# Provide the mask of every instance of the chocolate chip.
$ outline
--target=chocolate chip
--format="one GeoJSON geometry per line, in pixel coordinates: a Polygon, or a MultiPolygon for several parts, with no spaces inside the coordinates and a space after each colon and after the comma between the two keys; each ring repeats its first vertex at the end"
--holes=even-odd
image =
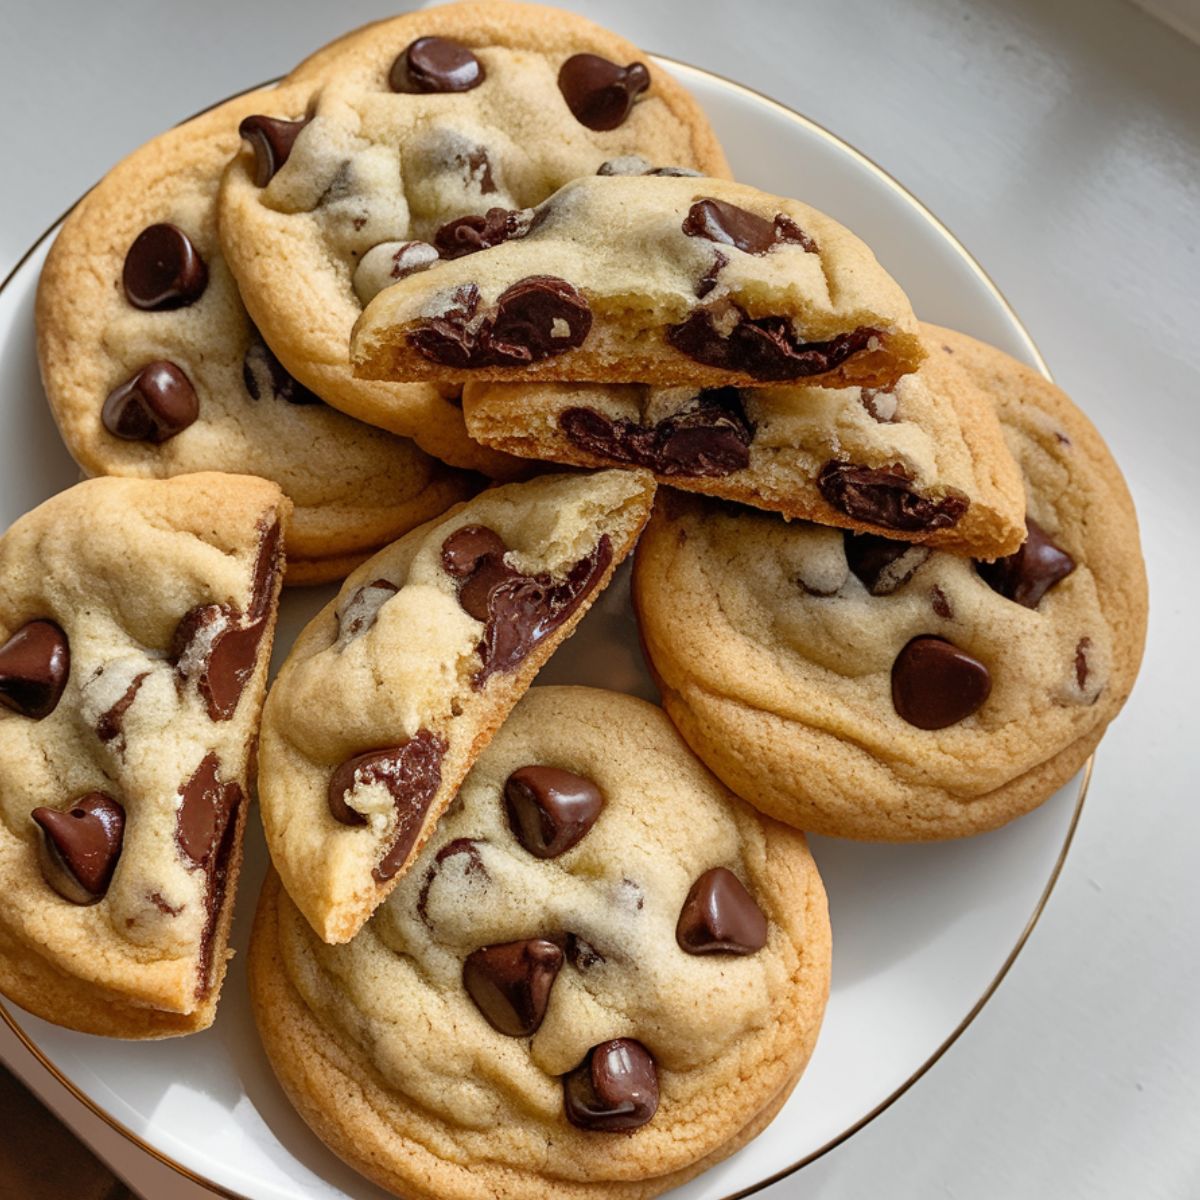
{"type": "Polygon", "coordinates": [[[127,252],[123,269],[123,287],[129,303],[140,309],[154,311],[171,310],[190,305],[200,298],[206,288],[208,277],[206,265],[187,234],[173,224],[160,223],[149,226],[138,235],[127,252]]]}
{"type": "Polygon", "coordinates": [[[241,612],[229,605],[208,604],[195,607],[184,615],[174,633],[170,656],[182,681],[194,681],[206,704],[209,716],[214,722],[229,720],[235,713],[243,691],[256,669],[259,646],[267,628],[266,618],[260,618],[243,625],[241,612]]]}
{"type": "Polygon", "coordinates": [[[717,284],[719,274],[724,267],[728,265],[729,259],[721,250],[715,250],[713,261],[701,276],[694,289],[697,298],[702,298],[710,293],[717,284]]]}
{"type": "Polygon", "coordinates": [[[348,799],[356,788],[382,784],[391,795],[398,816],[392,843],[374,870],[374,877],[381,882],[392,878],[405,862],[421,831],[426,813],[441,783],[441,764],[448,745],[444,740],[423,727],[411,738],[396,746],[357,755],[343,762],[331,775],[327,793],[329,809],[334,818],[344,825],[363,825],[367,818],[349,804],[348,799]]]}
{"type": "Polygon", "coordinates": [[[740,955],[753,954],[767,943],[767,919],[735,874],[723,867],[717,867],[704,872],[693,884],[683,904],[676,927],[676,940],[681,949],[690,954],[729,953],[740,955]]]}
{"type": "Polygon", "coordinates": [[[47,620],[34,620],[23,625],[0,646],[0,704],[26,717],[40,721],[54,711],[69,678],[70,654],[67,636],[57,624],[47,620]]]}
{"type": "Polygon", "coordinates": [[[280,520],[272,515],[263,517],[258,523],[259,545],[252,578],[249,616],[254,619],[267,616],[284,568],[284,549],[282,539],[282,528],[280,520]]]}
{"type": "Polygon", "coordinates": [[[486,148],[482,146],[478,146],[465,154],[457,156],[457,160],[464,170],[464,182],[468,184],[477,183],[481,195],[493,194],[497,191],[490,158],[486,148]]]}
{"type": "Polygon", "coordinates": [[[892,694],[895,711],[908,723],[925,730],[937,730],[958,723],[979,710],[991,692],[990,673],[985,665],[944,639],[923,635],[912,639],[897,656],[892,669],[892,694]]]}
{"type": "Polygon", "coordinates": [[[555,858],[572,848],[588,833],[604,806],[604,797],[596,784],[589,779],[559,768],[530,764],[517,769],[508,778],[505,785],[506,810],[510,827],[523,847],[539,859],[555,858]]]}
{"type": "Polygon", "coordinates": [[[819,253],[818,245],[813,238],[809,235],[791,218],[784,214],[780,213],[775,216],[773,223],[776,244],[799,244],[807,253],[819,253]]]}
{"type": "Polygon", "coordinates": [[[534,209],[508,210],[494,206],[484,216],[468,215],[455,218],[440,226],[434,237],[434,243],[442,259],[454,259],[496,246],[506,241],[522,238],[530,231],[534,214],[534,209]]]}
{"type": "Polygon", "coordinates": [[[512,671],[542,641],[572,616],[597,584],[612,561],[611,541],[606,533],[592,551],[572,567],[560,583],[547,575],[529,576],[506,564],[503,540],[483,526],[468,526],[453,532],[442,546],[442,561],[449,574],[459,580],[458,597],[463,610],[485,625],[478,651],[482,663],[471,682],[480,690],[492,673],[512,671]]]}
{"type": "Polygon", "coordinates": [[[339,620],[339,636],[350,639],[360,636],[374,626],[380,609],[399,589],[396,585],[385,579],[378,579],[357,589],[341,613],[339,620]]]}
{"type": "Polygon", "coordinates": [[[242,787],[235,781],[225,781],[220,778],[221,765],[216,753],[208,753],[191,776],[178,790],[182,799],[176,815],[176,840],[181,850],[194,867],[207,867],[212,863],[227,826],[234,817],[243,799],[242,787]]]}
{"type": "Polygon", "coordinates": [[[455,857],[465,857],[464,873],[467,878],[485,882],[491,879],[478,848],[483,843],[476,839],[466,838],[458,838],[451,841],[439,849],[432,864],[427,870],[419,894],[416,909],[423,923],[430,925],[427,908],[430,889],[443,864],[448,860],[455,857]]]}
{"type": "Polygon", "coordinates": [[[1085,689],[1089,676],[1090,670],[1088,656],[1092,643],[1090,637],[1083,637],[1078,642],[1075,650],[1074,661],[1075,672],[1077,685],[1081,691],[1085,689]]]}
{"type": "Polygon", "coordinates": [[[565,954],[568,961],[576,970],[587,971],[597,965],[606,961],[605,956],[598,951],[592,944],[574,933],[568,933],[565,938],[565,954]]]}
{"type": "Polygon", "coordinates": [[[266,186],[287,161],[297,138],[309,121],[309,116],[295,121],[259,115],[253,115],[243,119],[239,126],[239,136],[249,142],[255,157],[255,185],[261,188],[266,186]]]}
{"type": "Polygon", "coordinates": [[[98,719],[96,729],[98,738],[105,744],[123,736],[123,721],[126,713],[136,698],[142,684],[149,675],[146,671],[133,678],[123,695],[107,710],[98,719]]]}
{"type": "Polygon", "coordinates": [[[463,967],[463,983],[469,995],[486,1020],[499,1032],[512,1037],[529,1037],[536,1031],[544,1019],[552,987],[563,962],[563,951],[554,942],[543,939],[532,939],[481,948],[468,955],[463,967]]]}
{"type": "Polygon", "coordinates": [[[593,322],[587,300],[567,281],[551,276],[529,276],[503,291],[491,313],[477,318],[478,290],[470,284],[457,291],[451,308],[441,317],[434,318],[409,334],[409,341],[420,354],[434,362],[461,369],[491,366],[522,366],[575,349],[585,340],[593,322]]]}
{"type": "Polygon", "coordinates": [[[296,405],[314,405],[323,403],[322,399],[291,376],[265,342],[256,337],[250,343],[244,355],[242,375],[245,388],[251,399],[257,401],[269,397],[296,405]]]}
{"type": "Polygon", "coordinates": [[[637,155],[625,155],[603,162],[596,172],[597,176],[651,176],[674,177],[701,177],[702,173],[694,169],[676,166],[666,166],[654,167],[645,159],[637,155]]]}
{"type": "Polygon", "coordinates": [[[752,319],[735,306],[737,320],[730,332],[724,335],[717,327],[716,312],[700,307],[681,323],[667,328],[666,339],[675,349],[698,362],[721,369],[742,372],[759,381],[786,381],[819,375],[833,370],[855,354],[872,346],[879,336],[878,331],[863,327],[822,342],[806,343],[798,340],[788,319],[779,315],[752,319]]]}
{"type": "Polygon", "coordinates": [[[104,426],[111,434],[124,440],[143,441],[160,444],[175,436],[194,423],[199,414],[199,402],[194,387],[185,373],[175,363],[159,360],[148,364],[133,376],[108,394],[103,406],[101,416],[104,426]]]}
{"type": "Polygon", "coordinates": [[[704,198],[692,204],[682,224],[682,230],[688,237],[702,237],[714,242],[730,245],[746,253],[759,255],[764,254],[775,244],[775,229],[771,222],[738,206],[712,198],[704,198]]]}
{"type": "Polygon", "coordinates": [[[850,569],[873,596],[890,595],[904,585],[933,552],[929,548],[872,534],[847,532],[844,536],[844,546],[847,563],[850,569]]]}
{"type": "Polygon", "coordinates": [[[1072,556],[1055,544],[1035,520],[1026,517],[1027,536],[1020,548],[1013,554],[992,562],[976,561],[975,566],[979,575],[994,591],[1030,609],[1036,609],[1044,594],[1074,570],[1076,565],[1072,556]]]}
{"type": "Polygon", "coordinates": [[[969,508],[969,498],[955,490],[938,499],[924,495],[913,487],[911,474],[900,465],[871,468],[835,460],[824,465],[817,480],[818,489],[825,500],[838,511],[856,520],[900,531],[915,532],[950,528],[957,524],[969,508]]]}
{"type": "Polygon", "coordinates": [[[949,600],[942,589],[936,585],[931,588],[930,596],[932,609],[936,615],[944,619],[953,619],[953,611],[949,600]]]}
{"type": "Polygon", "coordinates": [[[704,389],[679,411],[649,427],[624,418],[610,418],[589,408],[576,407],[565,410],[559,417],[559,426],[571,443],[603,459],[646,467],[663,476],[722,477],[749,466],[754,427],[747,418],[740,394],[735,388],[704,389]]]}
{"type": "Polygon", "coordinates": [[[636,62],[623,67],[600,56],[584,53],[572,56],[563,63],[558,76],[558,87],[574,117],[583,125],[595,131],[607,131],[619,127],[627,118],[638,96],[650,86],[650,75],[645,65],[636,62]]]}
{"type": "Polygon", "coordinates": [[[657,1073],[654,1059],[644,1046],[632,1039],[620,1038],[593,1047],[581,1065],[563,1077],[565,1114],[572,1124],[590,1131],[613,1132],[636,1129],[651,1120],[658,1108],[659,1096],[657,1073]]]}
{"type": "Polygon", "coordinates": [[[459,42],[446,38],[427,36],[415,40],[398,55],[390,69],[388,79],[389,85],[394,92],[414,94],[423,93],[454,93],[468,91],[480,85],[486,77],[485,69],[475,54],[459,42]]]}
{"type": "Polygon", "coordinates": [[[30,815],[43,832],[39,847],[39,861],[45,881],[63,898],[77,905],[88,905],[98,902],[107,891],[122,848],[125,819],[124,809],[118,802],[103,793],[93,792],[81,797],[66,812],[44,807],[35,808],[30,815]]]}

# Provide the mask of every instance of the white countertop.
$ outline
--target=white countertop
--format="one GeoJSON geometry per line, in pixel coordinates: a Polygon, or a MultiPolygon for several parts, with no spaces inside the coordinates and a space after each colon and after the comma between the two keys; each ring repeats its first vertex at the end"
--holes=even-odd
{"type": "MultiPolygon", "coordinates": [[[[839,1149],[763,1195],[813,1200],[1042,1197],[1175,1198],[1200,1194],[1200,811],[1192,747],[1199,737],[1188,687],[1198,675],[1199,540],[1193,515],[1200,485],[1200,48],[1123,0],[742,0],[611,0],[570,5],[647,47],[735,78],[807,114],[879,162],[941,217],[996,280],[1035,338],[1060,383],[1092,416],[1124,467],[1139,508],[1151,585],[1151,628],[1144,672],[1127,710],[1104,741],[1076,842],[1039,926],[999,991],[954,1048],[892,1108],[839,1149]]],[[[414,5],[316,0],[214,0],[187,5],[140,0],[32,2],[6,4],[0,51],[0,132],[6,185],[0,192],[0,277],[57,216],[127,150],[217,98],[283,72],[310,50],[354,25],[414,5]]],[[[5,1028],[0,1055],[146,1197],[207,1197],[121,1139],[51,1080],[5,1028]]]]}

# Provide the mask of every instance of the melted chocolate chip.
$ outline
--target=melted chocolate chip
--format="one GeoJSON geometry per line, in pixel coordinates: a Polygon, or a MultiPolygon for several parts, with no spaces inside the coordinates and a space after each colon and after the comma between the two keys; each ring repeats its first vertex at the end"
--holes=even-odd
{"type": "Polygon", "coordinates": [[[141,686],[149,674],[144,672],[133,678],[123,695],[107,710],[98,719],[96,729],[97,735],[101,741],[107,743],[123,736],[123,721],[126,713],[136,698],[141,686]]]}
{"type": "Polygon", "coordinates": [[[953,610],[948,598],[940,587],[934,585],[931,590],[930,596],[932,609],[936,615],[944,619],[953,619],[953,610]]]}
{"type": "Polygon", "coordinates": [[[1090,671],[1088,656],[1092,643],[1090,637],[1083,637],[1078,642],[1075,650],[1074,661],[1075,672],[1077,685],[1081,691],[1085,689],[1089,677],[1090,671]]]}
{"type": "Polygon", "coordinates": [[[603,808],[604,798],[596,784],[589,779],[555,767],[530,765],[519,768],[508,777],[505,786],[506,809],[510,827],[523,847],[539,859],[555,858],[572,848],[589,832],[603,808]]]}
{"type": "Polygon", "coordinates": [[[568,933],[565,938],[565,952],[567,959],[576,970],[587,971],[597,965],[606,961],[605,956],[598,951],[593,945],[581,937],[573,933],[568,933]]]}
{"type": "Polygon", "coordinates": [[[123,288],[129,303],[142,310],[159,311],[176,309],[190,305],[200,298],[206,288],[208,277],[206,265],[187,234],[173,224],[162,223],[149,226],[138,235],[127,252],[123,268],[123,288]]]}
{"type": "Polygon", "coordinates": [[[938,730],[960,722],[980,709],[992,691],[990,673],[985,665],[944,639],[926,635],[913,638],[897,656],[892,671],[892,694],[895,711],[908,723],[925,730],[938,730]]]}
{"type": "Polygon", "coordinates": [[[485,147],[478,146],[465,154],[458,155],[456,160],[464,169],[464,180],[465,184],[477,183],[481,195],[494,194],[497,190],[490,157],[485,147]]]}
{"type": "Polygon", "coordinates": [[[389,85],[394,92],[414,94],[423,93],[454,93],[468,91],[480,85],[486,77],[485,69],[475,54],[459,42],[446,38],[427,36],[415,40],[398,55],[390,69],[388,79],[389,85]]]}
{"type": "Polygon", "coordinates": [[[632,1039],[620,1038],[594,1046],[581,1065],[563,1077],[565,1114],[572,1124],[589,1131],[614,1132],[636,1129],[651,1120],[657,1110],[659,1099],[658,1079],[654,1059],[644,1046],[632,1039]]]}
{"type": "Polygon", "coordinates": [[[378,579],[359,588],[344,608],[339,621],[339,635],[349,638],[358,637],[373,627],[377,619],[379,610],[385,602],[398,592],[398,586],[385,579],[378,579]]]}
{"type": "Polygon", "coordinates": [[[592,327],[592,314],[586,299],[567,281],[551,276],[531,276],[515,283],[500,295],[491,313],[477,314],[479,297],[474,284],[460,288],[447,312],[409,333],[409,341],[420,354],[434,362],[459,369],[492,366],[523,366],[580,347],[592,327]]]}
{"type": "Polygon", "coordinates": [[[844,536],[845,555],[849,568],[871,594],[877,596],[891,594],[905,584],[932,553],[930,548],[872,534],[847,532],[844,536]]]}
{"type": "Polygon", "coordinates": [[[466,877],[486,883],[490,877],[478,848],[482,843],[476,839],[466,838],[459,838],[451,841],[439,849],[431,866],[427,869],[419,894],[416,908],[422,922],[430,926],[427,909],[430,889],[443,864],[449,859],[458,856],[465,857],[466,861],[464,869],[466,877]]]}
{"type": "Polygon", "coordinates": [[[822,496],[832,507],[853,519],[895,530],[909,532],[928,531],[954,527],[968,510],[970,500],[959,492],[950,492],[939,500],[923,495],[912,486],[912,476],[900,465],[872,468],[835,460],[827,463],[818,476],[817,485],[822,496]]]}
{"type": "Polygon", "coordinates": [[[798,244],[808,253],[819,253],[819,247],[813,238],[809,235],[791,218],[784,214],[780,213],[775,216],[773,221],[776,244],[798,244]]]}
{"type": "Polygon", "coordinates": [[[702,298],[710,293],[717,284],[719,274],[724,267],[728,265],[729,259],[721,250],[715,250],[713,261],[697,282],[694,290],[697,298],[702,298]]]}
{"type": "Polygon", "coordinates": [[[375,878],[381,882],[393,877],[405,862],[421,831],[426,813],[441,783],[441,763],[447,748],[445,740],[423,727],[411,738],[397,746],[362,753],[343,762],[331,775],[327,793],[328,806],[333,817],[343,825],[365,825],[367,817],[350,805],[348,799],[356,788],[382,784],[391,795],[396,811],[397,823],[392,843],[374,871],[375,878]]]}
{"type": "Polygon", "coordinates": [[[739,391],[733,388],[704,389],[680,411],[648,427],[624,418],[610,418],[589,408],[569,408],[560,415],[559,426],[571,443],[606,460],[646,467],[663,476],[720,477],[748,467],[754,427],[747,419],[739,391]]]}
{"type": "Polygon", "coordinates": [[[863,327],[823,342],[805,343],[798,340],[787,317],[769,316],[753,319],[739,309],[737,322],[727,335],[719,331],[712,311],[700,307],[681,323],[667,328],[666,339],[678,351],[705,365],[744,373],[759,381],[786,381],[819,375],[833,370],[855,354],[869,347],[879,335],[876,330],[863,327]]]}
{"type": "Polygon", "coordinates": [[[485,215],[465,215],[448,221],[435,232],[434,243],[442,259],[455,259],[525,236],[531,228],[534,213],[533,209],[508,210],[496,207],[488,210],[485,215]]]}
{"type": "Polygon", "coordinates": [[[224,781],[220,778],[221,766],[216,753],[209,753],[201,762],[192,776],[178,789],[182,799],[177,813],[176,841],[187,858],[194,867],[207,867],[212,863],[227,826],[236,814],[243,798],[242,789],[236,781],[224,781]]]}
{"type": "Polygon", "coordinates": [[[258,525],[260,540],[253,574],[249,616],[255,619],[266,616],[276,593],[276,589],[284,568],[284,552],[281,523],[276,516],[263,516],[258,525]]]}
{"type": "Polygon", "coordinates": [[[250,342],[243,359],[243,382],[249,397],[255,401],[268,397],[296,405],[314,405],[323,403],[322,399],[291,376],[271,350],[261,338],[255,338],[250,342]]]}
{"type": "Polygon", "coordinates": [[[69,676],[70,654],[67,636],[57,624],[47,620],[34,620],[21,627],[0,646],[0,704],[26,717],[41,720],[53,712],[61,697],[69,676]]]}
{"type": "Polygon", "coordinates": [[[736,875],[722,866],[705,871],[693,884],[682,906],[676,929],[676,939],[681,949],[690,954],[728,953],[743,955],[755,953],[767,943],[767,919],[736,875]]]}
{"type": "Polygon", "coordinates": [[[287,161],[297,138],[309,121],[308,117],[293,121],[260,115],[254,115],[244,118],[239,127],[239,135],[249,143],[255,156],[255,185],[261,188],[266,186],[287,161]]]}
{"type": "Polygon", "coordinates": [[[233,717],[245,687],[253,675],[257,662],[259,646],[267,628],[265,616],[243,625],[240,611],[229,605],[208,604],[195,607],[184,615],[176,629],[171,646],[171,659],[181,679],[194,681],[206,704],[209,716],[214,722],[228,720],[233,717]]]}
{"type": "Polygon", "coordinates": [[[77,905],[88,905],[98,902],[107,891],[122,848],[125,817],[124,808],[109,796],[95,791],[80,798],[66,811],[42,807],[34,809],[31,816],[42,832],[39,860],[44,880],[63,898],[77,905]]]}
{"type": "Polygon", "coordinates": [[[771,222],[738,206],[712,198],[704,198],[692,204],[682,224],[682,230],[688,237],[702,237],[714,242],[730,245],[746,253],[759,255],[764,254],[775,244],[775,230],[771,222]]]}
{"type": "Polygon", "coordinates": [[[979,575],[994,591],[1028,608],[1036,609],[1042,597],[1057,583],[1074,571],[1076,565],[1072,556],[1055,544],[1036,521],[1027,516],[1027,537],[1019,549],[1013,554],[992,562],[977,561],[975,565],[979,575]]]}
{"type": "Polygon", "coordinates": [[[560,583],[546,575],[528,576],[506,564],[502,541],[491,531],[479,526],[467,526],[452,533],[442,547],[442,560],[449,573],[459,580],[459,603],[467,613],[485,624],[478,652],[482,661],[471,682],[479,690],[493,673],[514,670],[535,647],[570,618],[596,586],[612,560],[611,541],[606,533],[589,554],[575,564],[560,583]],[[489,549],[487,534],[496,539],[489,549]]]}
{"type": "Polygon", "coordinates": [[[199,401],[193,385],[185,373],[174,363],[160,360],[149,363],[133,376],[109,393],[102,408],[101,419],[108,432],[122,439],[160,444],[175,436],[194,423],[199,414],[199,401]]]}
{"type": "Polygon", "coordinates": [[[471,953],[463,964],[463,985],[486,1020],[500,1033],[513,1037],[530,1037],[541,1025],[548,1006],[551,989],[563,962],[563,951],[554,942],[543,939],[532,939],[481,948],[471,953]]]}
{"type": "Polygon", "coordinates": [[[584,126],[597,131],[607,131],[619,127],[627,118],[638,96],[650,86],[650,75],[645,65],[636,62],[623,67],[600,56],[584,53],[572,56],[563,63],[558,76],[558,87],[574,117],[584,126]]]}

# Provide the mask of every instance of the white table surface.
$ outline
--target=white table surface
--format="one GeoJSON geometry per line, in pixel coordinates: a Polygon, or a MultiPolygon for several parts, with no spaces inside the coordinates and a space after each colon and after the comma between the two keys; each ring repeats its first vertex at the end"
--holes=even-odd
{"type": "MultiPolygon", "coordinates": [[[[1106,738],[1076,843],[1039,926],[1004,984],[966,1034],[914,1089],[847,1144],[763,1195],[821,1200],[1042,1197],[1172,1199],[1200,1195],[1200,797],[1195,775],[1197,638],[1200,468],[1200,49],[1124,0],[615,0],[568,4],[647,47],[736,78],[811,116],[879,162],[940,216],[988,270],[1027,324],[1060,382],[1091,415],[1122,462],[1138,504],[1150,574],[1152,616],[1146,666],[1127,710],[1106,738]]],[[[122,153],[218,97],[282,72],[310,50],[356,24],[414,5],[320,0],[215,0],[186,4],[133,0],[4,0],[0,61],[0,273],[122,153]]],[[[132,1186],[150,1199],[207,1197],[110,1131],[53,1082],[4,1028],[0,1053],[132,1186]]]]}

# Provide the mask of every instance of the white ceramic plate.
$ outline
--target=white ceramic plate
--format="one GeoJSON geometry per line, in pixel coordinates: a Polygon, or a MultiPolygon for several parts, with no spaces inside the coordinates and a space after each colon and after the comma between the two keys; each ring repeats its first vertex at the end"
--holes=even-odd
{"type": "MultiPolygon", "coordinates": [[[[921,1076],[979,1011],[1020,948],[1054,883],[1082,804],[1087,779],[1081,777],[1036,812],[1000,831],[957,844],[894,848],[812,839],[830,899],[835,949],[831,997],[820,1042],[806,1075],[780,1116],[753,1144],[675,1194],[681,1200],[723,1200],[746,1195],[802,1165],[852,1134],[921,1076]]],[[[260,830],[251,822],[234,940],[238,951],[213,1029],[189,1038],[150,1044],[123,1043],[64,1031],[16,1010],[0,1011],[46,1066],[101,1116],[168,1164],[223,1193],[260,1200],[384,1197],[324,1149],[293,1112],[275,1082],[253,1029],[243,968],[245,941],[266,857],[260,830]]],[[[773,191],[802,198],[847,223],[873,247],[924,318],[971,333],[1044,370],[1034,346],[999,293],[953,237],[901,187],[849,147],[775,102],[696,68],[669,64],[703,103],[740,179],[773,191]]],[[[0,290],[0,528],[77,478],[42,398],[34,352],[33,302],[37,279],[50,239],[47,234],[0,290]]],[[[655,697],[637,648],[625,570],[543,672],[539,682],[594,684],[655,697]]],[[[334,589],[324,588],[287,595],[277,641],[277,660],[334,589]]]]}

